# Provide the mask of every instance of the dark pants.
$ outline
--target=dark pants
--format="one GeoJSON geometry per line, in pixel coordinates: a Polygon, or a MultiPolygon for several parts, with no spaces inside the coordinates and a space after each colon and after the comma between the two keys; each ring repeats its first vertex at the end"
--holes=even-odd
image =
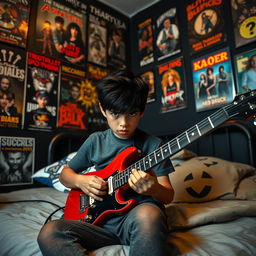
{"type": "Polygon", "coordinates": [[[38,243],[43,255],[48,256],[77,255],[75,256],[86,255],[86,251],[94,250],[106,246],[120,244],[130,246],[130,255],[135,256],[151,255],[152,256],[162,256],[167,255],[167,245],[166,241],[168,232],[166,218],[163,212],[156,206],[149,204],[143,204],[137,206],[124,216],[119,216],[108,220],[104,226],[100,227],[79,221],[65,220],[57,220],[47,223],[41,230],[38,237],[38,243]]]}

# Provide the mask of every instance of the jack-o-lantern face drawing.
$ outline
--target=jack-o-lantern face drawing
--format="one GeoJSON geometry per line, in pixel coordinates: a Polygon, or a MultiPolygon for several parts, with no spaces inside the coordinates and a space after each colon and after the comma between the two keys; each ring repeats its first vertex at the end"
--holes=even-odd
{"type": "MultiPolygon", "coordinates": [[[[192,186],[186,188],[186,191],[193,197],[197,198],[201,198],[205,197],[210,193],[212,186],[208,185],[205,185],[200,191],[196,191],[192,186]]],[[[204,179],[212,179],[212,176],[206,172],[204,170],[202,173],[201,179],[202,177],[202,183],[204,183],[204,179]]],[[[189,181],[193,181],[194,178],[192,172],[185,177],[184,182],[189,181]]]]}

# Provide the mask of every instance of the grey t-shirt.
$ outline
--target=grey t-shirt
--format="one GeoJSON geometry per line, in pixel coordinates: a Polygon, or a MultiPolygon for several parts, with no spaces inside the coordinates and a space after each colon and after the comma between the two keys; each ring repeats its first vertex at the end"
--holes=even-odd
{"type": "MultiPolygon", "coordinates": [[[[107,166],[112,162],[114,158],[124,150],[129,147],[135,146],[141,151],[141,155],[145,156],[157,149],[161,145],[161,140],[157,137],[148,134],[138,129],[136,131],[133,138],[129,139],[121,139],[115,136],[110,128],[106,130],[101,132],[96,132],[90,135],[83,144],[80,148],[77,153],[71,161],[70,159],[69,165],[74,171],[78,173],[84,170],[89,167],[94,166],[96,170],[101,170],[107,166]]],[[[157,177],[167,175],[174,170],[170,160],[167,159],[156,166],[152,168],[157,177]]],[[[131,197],[135,198],[141,202],[149,201],[153,203],[159,204],[160,203],[155,201],[152,197],[139,195],[136,193],[131,191],[129,193],[131,197]]]]}

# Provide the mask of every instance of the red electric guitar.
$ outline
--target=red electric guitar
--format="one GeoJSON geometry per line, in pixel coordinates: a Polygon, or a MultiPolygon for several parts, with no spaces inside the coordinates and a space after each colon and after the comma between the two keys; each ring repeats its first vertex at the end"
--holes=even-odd
{"type": "Polygon", "coordinates": [[[67,198],[64,214],[64,219],[79,220],[97,225],[101,225],[108,219],[115,215],[120,215],[124,214],[134,207],[138,203],[133,199],[126,198],[126,194],[128,181],[132,169],[138,169],[146,172],[167,158],[176,153],[209,132],[227,121],[234,121],[237,119],[250,119],[256,113],[256,90],[255,90],[236,96],[232,103],[221,108],[197,124],[170,141],[166,143],[151,153],[134,163],[132,163],[134,159],[138,159],[139,155],[139,150],[135,147],[130,147],[121,152],[107,167],[99,171],[89,173],[83,175],[96,175],[108,181],[108,194],[105,196],[103,201],[97,201],[83,193],[81,190],[73,189],[70,192],[67,198]]]}

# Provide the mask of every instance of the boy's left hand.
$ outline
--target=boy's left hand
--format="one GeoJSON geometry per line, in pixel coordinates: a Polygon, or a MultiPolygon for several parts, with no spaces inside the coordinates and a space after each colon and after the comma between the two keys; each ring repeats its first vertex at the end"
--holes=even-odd
{"type": "Polygon", "coordinates": [[[133,169],[129,179],[128,182],[131,188],[135,191],[140,194],[150,195],[153,191],[153,188],[158,182],[155,174],[152,170],[151,175],[143,171],[133,169]]]}

